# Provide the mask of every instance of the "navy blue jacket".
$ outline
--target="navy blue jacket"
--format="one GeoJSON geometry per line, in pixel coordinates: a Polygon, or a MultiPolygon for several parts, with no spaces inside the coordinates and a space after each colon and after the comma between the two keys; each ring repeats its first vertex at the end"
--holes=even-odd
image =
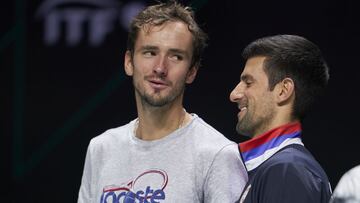
{"type": "Polygon", "coordinates": [[[249,171],[249,181],[246,186],[240,199],[240,203],[244,202],[245,203],[328,203],[331,196],[331,187],[327,175],[319,164],[304,146],[296,144],[292,144],[283,148],[267,160],[253,170],[249,171]]]}

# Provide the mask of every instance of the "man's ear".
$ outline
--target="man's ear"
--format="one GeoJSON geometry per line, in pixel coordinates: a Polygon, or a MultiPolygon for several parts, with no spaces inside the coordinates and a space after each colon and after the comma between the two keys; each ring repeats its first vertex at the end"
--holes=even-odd
{"type": "Polygon", "coordinates": [[[133,74],[133,66],[132,55],[130,51],[128,49],[125,54],[124,61],[124,67],[125,71],[128,76],[132,76],[133,74]]]}
{"type": "Polygon", "coordinates": [[[278,103],[287,103],[291,101],[292,101],[295,96],[295,85],[294,81],[290,78],[289,79],[288,77],[284,79],[276,85],[277,91],[277,97],[278,103]]]}
{"type": "Polygon", "coordinates": [[[195,79],[197,74],[198,68],[199,67],[197,64],[191,67],[190,68],[187,74],[186,79],[186,84],[191,84],[195,79]]]}

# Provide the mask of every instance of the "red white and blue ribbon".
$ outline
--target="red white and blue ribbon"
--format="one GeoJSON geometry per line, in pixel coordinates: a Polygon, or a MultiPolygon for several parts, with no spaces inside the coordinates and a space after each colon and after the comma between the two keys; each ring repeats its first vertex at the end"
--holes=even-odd
{"type": "Polygon", "coordinates": [[[301,126],[300,122],[294,122],[276,128],[271,130],[252,139],[239,144],[240,150],[241,150],[248,172],[254,169],[265,161],[278,151],[287,146],[291,144],[298,144],[303,145],[301,138],[301,126]]]}

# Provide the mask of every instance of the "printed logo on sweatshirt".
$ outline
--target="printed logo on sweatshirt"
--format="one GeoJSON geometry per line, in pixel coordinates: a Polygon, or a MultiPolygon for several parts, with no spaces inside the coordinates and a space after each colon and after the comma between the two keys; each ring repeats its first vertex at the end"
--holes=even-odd
{"type": "Polygon", "coordinates": [[[102,197],[101,195],[100,203],[159,203],[164,202],[166,196],[164,190],[166,188],[168,181],[168,176],[166,172],[162,170],[158,169],[151,169],[142,173],[138,176],[132,180],[119,186],[115,185],[106,186],[103,190],[102,197]]]}

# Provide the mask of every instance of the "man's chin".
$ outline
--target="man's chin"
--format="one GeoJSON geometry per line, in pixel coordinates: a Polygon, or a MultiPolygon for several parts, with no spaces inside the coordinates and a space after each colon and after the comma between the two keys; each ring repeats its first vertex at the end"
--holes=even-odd
{"type": "Polygon", "coordinates": [[[248,130],[244,128],[238,124],[237,125],[236,130],[239,135],[240,133],[240,135],[252,138],[253,137],[252,133],[248,130]]]}
{"type": "Polygon", "coordinates": [[[147,95],[142,98],[149,106],[158,107],[162,107],[170,103],[171,103],[171,99],[168,97],[160,97],[159,95],[157,96],[153,96],[147,95]]]}
{"type": "Polygon", "coordinates": [[[151,106],[156,107],[161,107],[167,105],[169,102],[166,100],[157,100],[149,99],[145,99],[146,103],[151,106]]]}

